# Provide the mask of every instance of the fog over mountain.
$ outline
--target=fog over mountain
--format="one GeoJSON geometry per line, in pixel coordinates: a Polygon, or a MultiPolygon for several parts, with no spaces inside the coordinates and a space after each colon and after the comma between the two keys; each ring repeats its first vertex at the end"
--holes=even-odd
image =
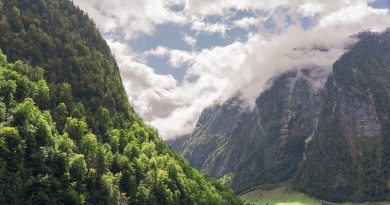
{"type": "Polygon", "coordinates": [[[278,187],[291,186],[293,190],[303,192],[315,198],[335,202],[390,201],[390,126],[389,121],[390,117],[390,62],[390,28],[382,32],[360,32],[355,38],[359,40],[354,44],[334,63],[330,74],[322,68],[314,67],[287,72],[273,79],[270,87],[259,95],[253,109],[245,109],[246,105],[239,97],[233,97],[222,103],[204,109],[192,134],[167,141],[170,146],[182,154],[197,169],[216,178],[221,178],[228,181],[236,193],[243,194],[252,191],[259,199],[266,198],[256,191],[278,187]],[[328,76],[324,86],[322,86],[324,76],[328,76]]]}
{"type": "MultiPolygon", "coordinates": [[[[98,26],[116,57],[129,98],[138,113],[159,131],[165,139],[190,133],[194,128],[200,114],[205,107],[224,101],[240,90],[249,105],[254,105],[254,100],[263,91],[271,85],[270,81],[277,76],[288,71],[311,67],[318,67],[329,73],[332,65],[356,39],[352,35],[364,30],[381,31],[390,25],[389,6],[386,1],[358,0],[339,0],[325,1],[314,0],[284,1],[258,1],[246,0],[242,1],[176,0],[131,1],[123,0],[93,0],[89,1],[75,0],[74,2],[89,14],[98,26]]],[[[315,86],[322,87],[324,81],[316,82],[315,86]]]]}

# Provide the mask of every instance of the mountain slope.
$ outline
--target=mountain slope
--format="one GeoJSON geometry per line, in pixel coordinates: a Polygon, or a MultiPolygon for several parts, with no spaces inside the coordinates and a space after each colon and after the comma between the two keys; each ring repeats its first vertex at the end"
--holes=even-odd
{"type": "Polygon", "coordinates": [[[233,193],[220,182],[206,177],[195,170],[182,158],[169,149],[159,137],[155,130],[145,125],[132,109],[129,104],[121,82],[119,71],[107,45],[88,16],[67,0],[0,0],[0,48],[8,55],[9,61],[0,51],[0,204],[239,204],[243,203],[233,193]]]}
{"type": "MultiPolygon", "coordinates": [[[[49,1],[45,0],[7,0],[2,2],[2,8],[0,32],[0,47],[11,61],[21,60],[29,64],[42,67],[45,71],[45,77],[51,88],[51,95],[53,99],[53,106],[63,101],[71,106],[73,100],[78,100],[83,103],[87,117],[88,125],[97,133],[103,135],[109,126],[114,125],[121,128],[126,127],[127,119],[131,118],[132,111],[129,106],[116,63],[106,43],[97,30],[94,24],[87,15],[73,5],[70,1],[64,0],[49,1]],[[99,125],[98,120],[102,118],[105,111],[109,111],[111,121],[104,125],[99,125]]],[[[72,110],[72,106],[67,108],[72,110]]]]}
{"type": "Polygon", "coordinates": [[[314,82],[325,78],[312,69],[287,73],[275,79],[272,86],[260,95],[253,110],[242,114],[234,125],[225,124],[227,129],[216,133],[209,130],[208,126],[224,126],[223,120],[214,120],[219,116],[236,118],[239,114],[226,112],[227,116],[209,109],[205,110],[200,119],[208,116],[206,121],[202,120],[202,126],[197,128],[181,149],[181,153],[197,168],[215,177],[227,177],[236,192],[248,191],[259,186],[270,186],[284,182],[291,183],[295,189],[321,199],[338,202],[347,201],[372,201],[390,200],[390,180],[389,172],[390,166],[389,136],[390,132],[390,30],[382,33],[363,32],[356,36],[358,42],[333,65],[333,73],[326,79],[325,88],[318,90],[311,88],[314,82]],[[201,150],[199,155],[191,150],[201,150]],[[211,147],[208,142],[213,142],[211,147]]]}
{"type": "Polygon", "coordinates": [[[317,69],[307,69],[300,71],[287,73],[275,79],[274,84],[259,97],[253,110],[243,109],[245,103],[237,97],[231,99],[222,105],[218,105],[205,110],[199,119],[198,125],[193,134],[184,145],[181,152],[193,166],[215,177],[232,176],[231,184],[236,191],[240,192],[259,185],[279,183],[287,180],[293,175],[299,163],[303,158],[305,139],[312,135],[318,117],[324,90],[311,89],[311,82],[324,75],[317,69]]]}
{"type": "Polygon", "coordinates": [[[311,195],[335,201],[352,200],[356,201],[367,200],[389,200],[389,172],[390,166],[389,162],[390,153],[389,149],[390,115],[390,31],[381,34],[363,33],[359,35],[360,41],[348,52],[341,57],[333,66],[333,73],[329,78],[326,84],[326,94],[317,129],[312,141],[308,144],[307,158],[295,184],[299,190],[303,190],[311,195]]]}
{"type": "MultiPolygon", "coordinates": [[[[223,148],[229,138],[229,134],[234,128],[240,119],[241,115],[246,112],[247,108],[241,105],[244,103],[237,97],[233,97],[222,105],[216,105],[204,110],[199,119],[193,135],[185,142],[181,151],[182,155],[187,158],[194,167],[205,172],[206,172],[215,177],[221,177],[221,175],[207,170],[211,168],[206,165],[207,161],[211,161],[217,152],[223,148]]],[[[225,164],[219,163],[211,163],[211,165],[215,165],[219,167],[219,169],[224,169],[225,164]]]]}

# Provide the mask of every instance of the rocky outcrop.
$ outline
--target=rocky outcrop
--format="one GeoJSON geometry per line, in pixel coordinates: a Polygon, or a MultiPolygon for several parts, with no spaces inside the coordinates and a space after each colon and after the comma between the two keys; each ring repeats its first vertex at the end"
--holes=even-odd
{"type": "Polygon", "coordinates": [[[190,138],[190,135],[184,135],[182,136],[181,136],[174,138],[166,140],[165,141],[166,144],[172,149],[177,152],[180,152],[183,147],[184,143],[190,138]]]}
{"type": "Polygon", "coordinates": [[[390,53],[389,32],[381,34],[362,33],[358,36],[362,39],[333,65],[333,73],[328,79],[326,86],[326,94],[317,129],[312,141],[308,144],[307,153],[307,159],[304,163],[295,182],[296,188],[309,194],[317,197],[335,201],[351,200],[355,201],[370,200],[382,200],[389,199],[389,182],[390,132],[390,53]]]}
{"type": "Polygon", "coordinates": [[[184,144],[181,152],[195,167],[215,177],[229,176],[232,187],[239,193],[261,186],[273,185],[286,182],[292,184],[294,188],[315,197],[338,202],[345,201],[390,200],[390,30],[383,33],[361,33],[355,36],[360,40],[335,63],[331,75],[314,68],[285,73],[274,80],[272,86],[258,97],[255,108],[242,110],[238,96],[221,105],[216,105],[204,111],[194,132],[184,144]],[[313,87],[315,81],[327,79],[323,88],[313,87]]]}
{"type": "Polygon", "coordinates": [[[237,96],[220,105],[205,109],[192,136],[185,143],[181,152],[193,166],[215,177],[233,174],[231,185],[239,192],[266,183],[278,183],[288,180],[297,168],[298,164],[303,158],[305,140],[313,134],[320,109],[323,89],[313,88],[311,82],[325,78],[320,69],[313,68],[287,73],[275,79],[272,87],[263,93],[256,101],[256,106],[252,109],[244,107],[245,103],[237,96]]]}
{"type": "Polygon", "coordinates": [[[211,169],[207,164],[213,166],[214,164],[220,167],[224,166],[221,164],[213,162],[213,159],[217,152],[221,152],[228,141],[230,134],[241,119],[241,116],[248,112],[249,108],[245,104],[239,97],[235,96],[230,99],[221,105],[215,105],[204,110],[199,118],[197,125],[192,135],[185,143],[181,151],[182,155],[186,157],[193,166],[198,169],[206,172],[214,176],[219,177],[226,173],[222,167],[221,174],[205,171],[211,169]]]}

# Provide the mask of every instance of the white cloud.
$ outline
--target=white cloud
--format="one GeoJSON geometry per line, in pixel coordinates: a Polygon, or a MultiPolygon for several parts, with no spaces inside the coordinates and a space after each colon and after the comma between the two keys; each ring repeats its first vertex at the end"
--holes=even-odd
{"type": "Polygon", "coordinates": [[[169,48],[163,46],[159,46],[154,49],[150,50],[149,50],[145,52],[144,51],[144,56],[156,56],[161,57],[168,56],[170,52],[169,48]]]}
{"type": "Polygon", "coordinates": [[[280,6],[288,3],[288,0],[281,0],[277,1],[273,0],[264,0],[260,1],[248,0],[233,1],[219,0],[188,0],[186,4],[185,11],[191,15],[196,15],[202,17],[210,15],[226,16],[234,10],[260,11],[269,11],[275,9],[280,6]]]}
{"type": "Polygon", "coordinates": [[[192,63],[193,59],[196,54],[195,52],[189,52],[181,50],[171,49],[162,46],[158,46],[157,48],[144,52],[143,57],[145,58],[150,56],[165,57],[169,57],[169,64],[174,68],[179,68],[187,64],[188,64],[192,63]]]}
{"type": "Polygon", "coordinates": [[[146,114],[150,112],[154,112],[156,110],[151,103],[151,99],[156,98],[162,98],[168,94],[166,93],[177,86],[176,81],[171,75],[160,75],[156,74],[152,68],[136,60],[136,55],[131,51],[127,45],[110,39],[106,39],[115,56],[118,64],[120,68],[122,79],[130,101],[140,114],[146,114]]]}
{"type": "Polygon", "coordinates": [[[236,20],[233,22],[234,26],[245,29],[248,29],[249,27],[259,25],[262,21],[262,19],[253,17],[246,17],[236,20]]]}
{"type": "Polygon", "coordinates": [[[353,42],[349,35],[364,30],[383,30],[390,25],[389,11],[385,9],[375,9],[367,6],[368,0],[332,0],[326,1],[318,0],[276,1],[272,0],[258,1],[248,0],[236,1],[214,0],[153,0],[149,1],[135,0],[93,0],[89,1],[75,0],[80,6],[88,12],[103,31],[123,30],[128,41],[141,33],[152,34],[157,25],[168,23],[185,25],[198,32],[209,33],[217,33],[227,36],[231,28],[236,27],[246,29],[252,26],[257,27],[257,32],[247,34],[248,40],[244,42],[234,42],[229,45],[196,50],[197,38],[185,34],[182,40],[194,48],[191,51],[173,49],[168,46],[159,46],[143,53],[134,53],[130,47],[122,41],[116,41],[111,38],[107,40],[117,59],[128,95],[136,110],[145,120],[157,128],[165,139],[191,132],[202,110],[214,103],[224,101],[240,89],[250,103],[266,88],[270,79],[286,71],[314,66],[323,68],[324,72],[330,72],[332,63],[343,53],[346,46],[353,42]],[[145,58],[149,56],[168,57],[168,63],[174,68],[188,67],[184,79],[181,83],[171,75],[160,75],[155,72],[155,68],[148,66],[145,58]],[[312,18],[313,25],[308,29],[302,28],[300,20],[303,16],[312,18]],[[244,11],[253,14],[233,21],[229,19],[238,11],[244,11]],[[172,11],[169,7],[180,4],[185,8],[179,12],[172,11]],[[267,27],[266,22],[271,19],[277,28],[277,32],[267,27]],[[212,15],[217,16],[216,21],[209,21],[205,18],[212,15]]]}
{"type": "Polygon", "coordinates": [[[197,21],[193,22],[191,29],[199,32],[203,32],[211,34],[212,33],[219,33],[223,36],[225,36],[227,30],[229,29],[227,25],[220,23],[206,23],[203,21],[197,21]]]}
{"type": "Polygon", "coordinates": [[[322,12],[324,8],[323,5],[324,4],[317,3],[307,2],[300,6],[299,7],[299,11],[301,12],[303,17],[313,17],[318,14],[322,12]]]}
{"type": "Polygon", "coordinates": [[[197,40],[195,38],[188,35],[184,35],[183,38],[184,41],[189,45],[194,48],[196,44],[197,40]]]}
{"type": "Polygon", "coordinates": [[[246,0],[242,1],[233,1],[229,2],[222,0],[213,1],[205,0],[151,0],[149,1],[139,0],[74,0],[74,3],[78,5],[90,15],[95,21],[101,30],[107,32],[115,32],[122,31],[127,39],[134,39],[140,34],[145,34],[152,35],[155,30],[156,26],[167,23],[185,24],[192,21],[192,27],[195,31],[210,33],[215,32],[223,34],[228,30],[227,25],[220,23],[209,23],[205,21],[206,17],[212,15],[228,16],[232,9],[261,9],[265,6],[269,8],[283,4],[274,2],[276,1],[267,0],[268,2],[246,0]],[[175,11],[170,8],[175,5],[184,5],[183,11],[175,11]]]}
{"type": "Polygon", "coordinates": [[[122,30],[126,38],[131,39],[136,37],[142,33],[152,35],[157,25],[168,23],[183,23],[186,21],[186,17],[177,12],[171,10],[170,7],[180,2],[175,1],[153,0],[148,1],[140,0],[74,0],[74,3],[77,4],[92,16],[100,29],[106,32],[113,32],[119,29],[122,30]]]}
{"type": "MultiPolygon", "coordinates": [[[[358,3],[340,9],[330,13],[321,18],[319,22],[319,27],[342,26],[354,26],[354,24],[358,23],[362,25],[368,23],[369,20],[372,24],[367,26],[367,28],[378,25],[378,22],[374,21],[379,20],[384,17],[386,18],[388,14],[388,9],[375,9],[368,7],[366,3],[358,3]]],[[[384,25],[379,24],[381,28],[384,25]]]]}
{"type": "Polygon", "coordinates": [[[194,53],[190,53],[185,51],[179,50],[171,50],[170,55],[170,57],[169,62],[171,66],[175,68],[179,68],[185,65],[186,64],[192,63],[194,57],[194,53]]]}

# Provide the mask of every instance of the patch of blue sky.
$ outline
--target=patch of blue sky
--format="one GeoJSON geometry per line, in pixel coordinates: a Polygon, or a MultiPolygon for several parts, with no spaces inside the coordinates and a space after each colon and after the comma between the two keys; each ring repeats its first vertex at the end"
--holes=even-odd
{"type": "MultiPolygon", "coordinates": [[[[218,16],[210,16],[205,19],[205,22],[213,24],[214,23],[224,23],[230,26],[228,30],[227,30],[225,35],[218,33],[199,32],[191,29],[191,24],[179,24],[169,23],[156,26],[154,33],[151,35],[145,34],[141,34],[134,39],[129,40],[125,40],[124,32],[119,29],[113,32],[107,33],[103,33],[104,36],[111,38],[117,41],[124,42],[130,47],[133,52],[140,54],[144,52],[155,48],[159,46],[163,46],[172,49],[188,51],[194,50],[199,51],[203,49],[209,49],[218,46],[226,46],[238,41],[243,42],[247,40],[249,32],[256,32],[256,26],[252,26],[246,29],[231,26],[233,21],[247,17],[251,17],[257,14],[249,11],[232,11],[232,15],[228,19],[218,16]],[[184,35],[193,36],[196,40],[196,44],[194,48],[183,40],[184,35]]],[[[154,56],[150,56],[145,59],[147,65],[153,68],[155,73],[163,75],[171,75],[180,83],[184,80],[191,82],[195,82],[198,78],[193,76],[185,78],[188,65],[184,65],[179,68],[173,68],[169,63],[169,57],[154,56]]],[[[179,11],[183,9],[183,5],[174,5],[169,8],[175,11],[179,11]]]]}
{"type": "Polygon", "coordinates": [[[237,41],[243,42],[248,39],[248,33],[255,32],[257,31],[257,26],[251,26],[247,29],[238,28],[233,26],[232,23],[236,20],[242,19],[246,17],[254,17],[261,14],[257,14],[251,11],[243,10],[231,10],[232,15],[227,20],[222,19],[222,17],[211,16],[205,19],[207,23],[225,23],[229,28],[224,35],[217,33],[200,33],[196,36],[197,42],[196,46],[198,50],[212,48],[218,46],[226,46],[231,44],[237,41]]]}
{"type": "Polygon", "coordinates": [[[147,60],[147,65],[153,68],[155,73],[158,74],[162,75],[166,75],[170,74],[171,75],[179,82],[181,82],[184,78],[187,69],[184,66],[179,68],[173,68],[169,63],[169,57],[152,56],[148,56],[146,60],[147,60]]]}
{"type": "Polygon", "coordinates": [[[271,18],[270,18],[266,20],[264,24],[265,29],[267,29],[267,30],[272,32],[273,33],[278,33],[280,30],[276,25],[273,19],[271,18]]]}
{"type": "Polygon", "coordinates": [[[233,14],[234,15],[230,16],[230,20],[233,21],[241,19],[247,17],[254,17],[259,15],[263,15],[262,14],[261,12],[256,12],[248,10],[238,10],[232,9],[233,14]]]}
{"type": "MultiPolygon", "coordinates": [[[[189,33],[192,31],[188,25],[183,25],[170,23],[168,24],[163,24],[156,27],[153,35],[142,34],[136,38],[126,42],[131,49],[135,52],[140,54],[146,51],[157,48],[158,46],[162,46],[171,49],[190,51],[192,50],[192,46],[188,45],[183,39],[184,33],[189,33]]],[[[169,64],[169,57],[165,56],[150,56],[146,58],[146,64],[154,69],[154,72],[161,75],[166,75],[171,74],[179,83],[183,80],[186,73],[187,68],[186,64],[176,69],[169,64]]]]}
{"type": "MultiPolygon", "coordinates": [[[[156,26],[154,33],[152,35],[142,34],[135,39],[128,41],[128,44],[134,52],[143,52],[157,47],[158,46],[164,46],[173,49],[191,51],[192,47],[183,40],[183,35],[188,35],[194,37],[197,41],[196,46],[196,50],[215,47],[216,46],[225,46],[230,44],[237,40],[246,40],[248,32],[253,32],[257,30],[253,27],[249,27],[249,31],[238,28],[231,28],[227,30],[225,35],[221,35],[220,33],[210,33],[200,32],[192,30],[190,24],[183,25],[181,24],[168,23],[156,26]]],[[[205,22],[212,24],[217,23],[224,23],[231,26],[231,23],[235,20],[256,15],[250,11],[232,10],[233,14],[226,23],[223,17],[213,15],[206,17],[205,22]]],[[[171,9],[179,11],[183,9],[183,5],[178,4],[172,6],[171,9]]]]}
{"type": "MultiPolygon", "coordinates": [[[[229,30],[225,36],[221,36],[221,34],[217,33],[210,34],[202,33],[196,36],[197,42],[196,46],[198,50],[212,48],[216,46],[226,46],[235,42],[239,41],[243,42],[247,40],[247,35],[248,31],[238,28],[234,28],[229,30]]],[[[164,75],[171,74],[180,84],[184,79],[186,73],[188,65],[184,65],[178,68],[173,68],[169,63],[169,57],[149,56],[146,60],[148,65],[152,67],[156,73],[164,75]]],[[[190,82],[194,82],[199,78],[193,76],[185,79],[186,81],[190,82]]],[[[190,35],[194,35],[193,31],[189,31],[190,35]]],[[[169,48],[173,47],[170,45],[165,45],[169,48]]],[[[255,28],[251,28],[249,29],[255,31],[255,28]]]]}
{"type": "Polygon", "coordinates": [[[220,23],[224,23],[224,19],[225,20],[223,16],[215,15],[209,15],[205,17],[204,21],[211,24],[220,23]]]}
{"type": "Polygon", "coordinates": [[[256,31],[256,28],[254,27],[249,28],[249,30],[250,31],[235,27],[228,30],[225,35],[223,35],[219,33],[201,33],[196,36],[197,42],[196,46],[197,50],[213,48],[213,47],[222,46],[220,47],[226,46],[238,41],[243,42],[247,40],[248,36],[248,32],[252,32],[256,31]]]}
{"type": "Polygon", "coordinates": [[[190,32],[190,27],[187,25],[183,25],[171,23],[166,23],[168,24],[164,24],[156,26],[154,33],[152,35],[144,34],[139,35],[138,37],[127,42],[128,44],[134,52],[141,53],[145,51],[153,49],[159,46],[163,46],[172,49],[184,50],[188,51],[192,49],[192,47],[186,43],[183,39],[184,33],[190,32]]]}
{"type": "MultiPolygon", "coordinates": [[[[276,34],[281,32],[283,28],[280,28],[279,25],[278,26],[273,18],[269,18],[265,21],[264,25],[266,30],[267,30],[271,33],[276,33],[276,34]]],[[[290,26],[295,24],[299,22],[295,22],[291,17],[292,16],[286,15],[284,21],[286,24],[282,26],[290,26]]],[[[307,20],[309,19],[304,19],[302,18],[300,23],[304,26],[309,26],[309,23],[312,23],[307,20]],[[303,22],[304,21],[306,22],[303,22]]]]}
{"type": "Polygon", "coordinates": [[[231,22],[235,20],[241,19],[245,17],[252,17],[256,15],[257,14],[252,11],[248,10],[244,10],[230,9],[229,12],[228,12],[223,16],[217,14],[209,15],[204,18],[204,21],[211,24],[220,23],[226,23],[231,22]]]}
{"type": "Polygon", "coordinates": [[[371,2],[370,1],[369,6],[375,8],[385,8],[390,9],[390,1],[388,0],[377,0],[373,2],[371,2]]]}
{"type": "Polygon", "coordinates": [[[171,8],[169,9],[175,12],[179,12],[183,10],[185,7],[185,5],[183,4],[174,4],[172,5],[168,8],[171,8]]]}
{"type": "Polygon", "coordinates": [[[311,26],[312,28],[313,22],[313,18],[311,17],[302,17],[301,19],[301,23],[304,29],[306,30],[310,28],[311,26]]]}
{"type": "MultiPolygon", "coordinates": [[[[187,25],[169,24],[165,24],[157,26],[153,35],[142,35],[135,39],[127,42],[130,48],[137,53],[142,53],[160,46],[164,46],[170,49],[176,49],[180,50],[191,51],[193,48],[182,39],[185,34],[192,36],[197,40],[195,47],[199,52],[199,50],[212,48],[218,46],[226,46],[237,41],[246,41],[247,39],[248,30],[244,30],[239,28],[233,28],[227,31],[226,35],[223,36],[219,33],[207,33],[201,32],[198,34],[187,25]]],[[[168,57],[149,56],[146,60],[147,65],[154,68],[155,73],[165,75],[170,74],[179,82],[183,81],[187,68],[186,64],[179,68],[173,68],[169,63],[168,57]]],[[[257,29],[251,27],[249,30],[253,32],[257,29]]],[[[191,78],[190,81],[195,81],[197,78],[191,78]]]]}

